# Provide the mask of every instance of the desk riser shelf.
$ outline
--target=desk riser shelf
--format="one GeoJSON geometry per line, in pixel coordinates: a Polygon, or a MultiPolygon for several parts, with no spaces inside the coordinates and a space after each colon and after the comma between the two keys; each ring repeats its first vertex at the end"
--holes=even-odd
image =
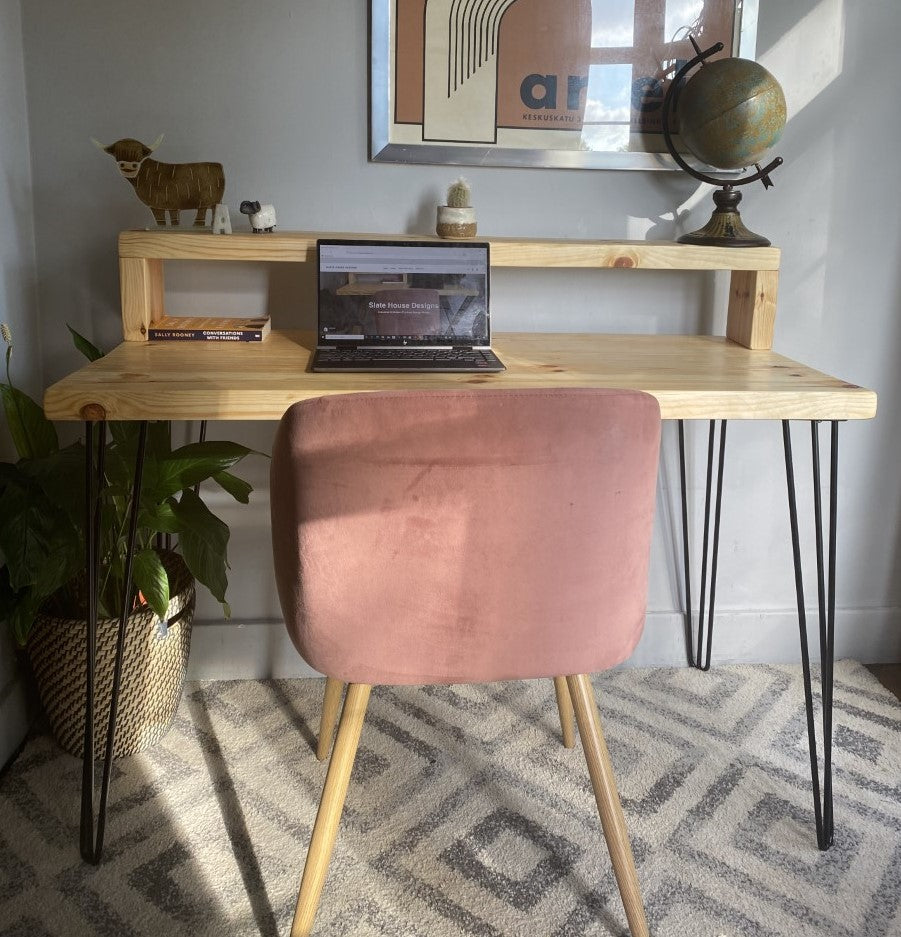
{"type": "MultiPolygon", "coordinates": [[[[751,349],[768,350],[772,345],[778,285],[780,250],[774,247],[741,249],[697,246],[658,241],[584,241],[557,239],[486,238],[490,244],[492,267],[715,271],[731,271],[726,334],[731,340],[751,349]]],[[[213,235],[208,232],[128,231],[120,234],[119,247],[123,334],[126,341],[146,341],[149,325],[165,316],[164,261],[315,262],[317,237],[349,237],[389,240],[398,236],[328,232],[276,232],[261,235],[247,234],[213,235]]],[[[409,236],[428,244],[438,238],[409,236]]]]}

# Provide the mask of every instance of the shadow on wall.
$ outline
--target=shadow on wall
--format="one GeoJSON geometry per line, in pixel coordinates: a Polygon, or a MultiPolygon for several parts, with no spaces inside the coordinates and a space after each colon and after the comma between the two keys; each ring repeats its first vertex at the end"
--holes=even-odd
{"type": "MultiPolygon", "coordinates": [[[[876,442],[871,455],[872,464],[876,466],[897,466],[901,460],[901,411],[896,404],[901,398],[901,370],[896,366],[901,354],[901,273],[896,265],[892,278],[892,301],[886,317],[892,324],[892,334],[884,336],[883,353],[886,359],[885,371],[892,376],[885,386],[879,387],[880,405],[887,404],[883,419],[877,414],[874,437],[876,442]]],[[[889,476],[894,480],[892,493],[894,500],[892,505],[885,504],[883,516],[894,528],[892,555],[887,567],[884,588],[879,593],[899,603],[901,599],[898,595],[898,574],[901,569],[901,488],[898,484],[896,472],[890,469],[889,476]]],[[[893,644],[893,652],[883,658],[887,661],[901,662],[901,631],[896,622],[886,639],[893,644]]]]}
{"type": "MultiPolygon", "coordinates": [[[[417,206],[408,213],[405,229],[406,233],[411,235],[422,234],[435,234],[437,206],[446,202],[445,194],[436,186],[429,186],[421,195],[417,206]]],[[[478,206],[473,202],[476,208],[476,214],[478,219],[478,206]]],[[[454,167],[447,167],[450,171],[454,167]]],[[[449,171],[449,181],[451,174],[449,171]]]]}
{"type": "Polygon", "coordinates": [[[266,312],[271,317],[274,329],[299,329],[315,331],[317,327],[317,272],[315,263],[294,264],[284,263],[268,264],[268,286],[266,302],[266,312]]]}
{"type": "MultiPolygon", "coordinates": [[[[3,219],[7,232],[0,240],[9,242],[0,244],[0,257],[3,261],[0,277],[0,321],[10,325],[16,348],[12,369],[16,385],[27,393],[39,393],[41,376],[39,332],[36,311],[36,290],[34,265],[31,193],[27,187],[20,184],[11,172],[4,173],[9,215],[3,219]]],[[[0,342],[0,380],[6,382],[6,369],[3,357],[6,345],[0,342]]],[[[5,421],[0,421],[0,453],[8,440],[5,421]]]]}
{"type": "MultiPolygon", "coordinates": [[[[760,56],[766,67],[792,75],[785,85],[791,118],[787,134],[806,179],[798,179],[793,201],[802,206],[800,215],[816,218],[816,224],[794,230],[804,238],[785,247],[805,259],[795,277],[793,343],[815,350],[820,366],[877,389],[880,407],[873,423],[847,425],[840,430],[839,472],[842,485],[854,485],[852,498],[839,491],[839,591],[843,581],[856,587],[856,602],[888,607],[877,616],[867,606],[859,611],[885,622],[901,602],[897,571],[901,568],[901,492],[892,469],[901,459],[901,376],[896,365],[901,349],[901,277],[898,272],[899,230],[896,219],[883,225],[873,216],[880,235],[864,247],[860,219],[863,208],[883,202],[885,154],[898,139],[896,124],[880,122],[880,89],[891,82],[896,68],[877,54],[898,18],[896,5],[866,16],[849,4],[847,19],[843,0],[820,0],[783,31],[760,56]],[[871,556],[875,504],[887,553],[871,556]],[[809,193],[813,209],[806,209],[803,193],[809,193]],[[845,47],[845,28],[853,40],[845,47]]],[[[881,640],[882,660],[901,660],[901,632],[873,634],[874,645],[881,640]]],[[[778,320],[779,331],[789,328],[788,318],[778,320]]],[[[809,504],[809,490],[798,492],[804,504],[809,504]]]]}
{"type": "Polygon", "coordinates": [[[785,93],[789,119],[795,117],[825,89],[842,74],[844,54],[845,0],[807,0],[806,4],[796,0],[792,3],[776,5],[766,11],[767,33],[777,37],[765,47],[758,34],[758,48],[757,59],[781,81],[785,93]],[[776,23],[777,17],[794,17],[792,22],[776,23]]]}
{"type": "Polygon", "coordinates": [[[712,189],[710,185],[699,182],[680,170],[672,172],[650,172],[645,174],[648,188],[656,192],[661,203],[670,205],[669,211],[661,212],[658,216],[641,219],[630,216],[628,238],[654,240],[672,240],[691,230],[693,226],[687,221],[692,208],[704,199],[712,189]]]}

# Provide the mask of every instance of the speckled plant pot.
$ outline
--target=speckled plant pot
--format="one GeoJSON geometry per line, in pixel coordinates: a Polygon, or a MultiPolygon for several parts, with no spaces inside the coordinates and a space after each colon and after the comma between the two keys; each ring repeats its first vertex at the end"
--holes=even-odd
{"type": "Polygon", "coordinates": [[[437,217],[436,232],[439,237],[450,239],[463,239],[475,237],[477,229],[474,208],[468,207],[462,208],[442,205],[437,207],[437,217]]]}

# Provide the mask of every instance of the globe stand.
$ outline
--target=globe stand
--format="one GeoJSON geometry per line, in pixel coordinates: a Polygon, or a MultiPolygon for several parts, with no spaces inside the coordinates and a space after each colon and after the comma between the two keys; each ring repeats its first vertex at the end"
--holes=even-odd
{"type": "Polygon", "coordinates": [[[756,173],[727,181],[697,170],[688,164],[674,146],[670,124],[670,114],[675,105],[678,93],[689,71],[723,49],[721,41],[701,53],[694,38],[690,36],[692,44],[698,54],[678,71],[671,82],[664,99],[662,114],[662,128],[665,143],[670,154],[679,167],[702,182],[723,187],[712,192],[716,208],[707,224],[699,230],[682,236],[677,239],[680,243],[742,248],[742,247],[770,246],[771,242],[766,238],[751,231],[743,224],[738,208],[742,196],[736,187],[760,180],[766,189],[773,184],[768,175],[784,161],[778,156],[762,169],[755,163],[756,173]]]}
{"type": "Polygon", "coordinates": [[[683,235],[677,239],[679,243],[732,247],[770,246],[770,240],[753,232],[744,225],[738,209],[742,194],[731,185],[727,185],[723,188],[716,190],[712,193],[716,208],[705,226],[694,232],[683,235]]]}

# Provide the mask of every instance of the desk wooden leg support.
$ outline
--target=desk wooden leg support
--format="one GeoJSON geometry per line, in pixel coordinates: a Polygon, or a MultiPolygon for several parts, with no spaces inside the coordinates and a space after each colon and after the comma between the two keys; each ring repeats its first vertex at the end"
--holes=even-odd
{"type": "Polygon", "coordinates": [[[83,756],[80,849],[83,858],[94,865],[99,864],[102,854],[109,787],[112,764],[127,615],[132,603],[132,570],[147,431],[147,422],[141,422],[139,430],[131,504],[121,614],[118,631],[104,761],[96,823],[94,808],[95,791],[94,774],[94,679],[100,560],[100,531],[106,433],[106,424],[100,421],[95,462],[94,423],[85,423],[86,480],[86,545],[87,635],[85,726],[83,756]]]}
{"type": "Polygon", "coordinates": [[[682,512],[684,577],[686,612],[686,650],[689,665],[704,671],[709,670],[711,665],[712,644],[720,526],[727,420],[720,420],[714,507],[713,536],[710,544],[710,525],[713,479],[716,421],[711,420],[709,426],[700,590],[700,600],[696,652],[693,648],[694,636],[691,590],[685,446],[684,435],[684,420],[678,420],[682,512]],[[706,606],[708,574],[708,558],[710,567],[709,586],[709,606],[706,606]]]}
{"type": "Polygon", "coordinates": [[[822,795],[817,750],[815,718],[807,628],[790,428],[789,420],[782,423],[790,522],[797,601],[814,807],[818,847],[825,852],[832,845],[834,836],[832,784],[832,724],[835,602],[836,536],[838,457],[838,421],[831,421],[831,449],[830,453],[828,553],[824,564],[823,518],[821,486],[819,434],[819,421],[811,421],[811,432],[819,630],[821,670],[820,676],[823,753],[822,795]]]}

